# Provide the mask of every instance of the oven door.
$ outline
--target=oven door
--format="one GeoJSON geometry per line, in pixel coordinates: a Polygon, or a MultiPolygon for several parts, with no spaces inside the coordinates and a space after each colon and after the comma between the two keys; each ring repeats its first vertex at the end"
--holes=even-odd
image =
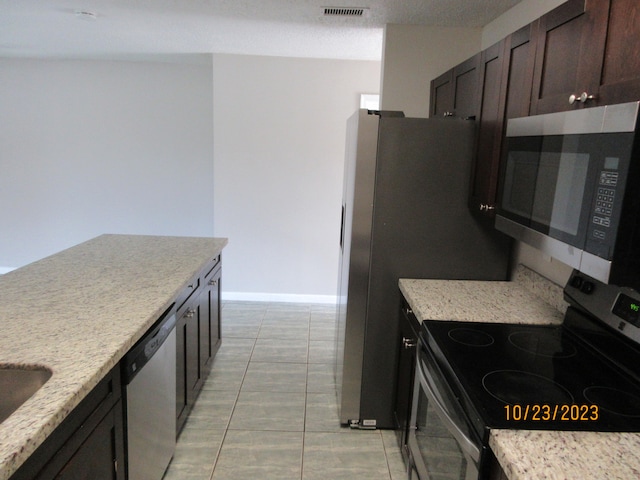
{"type": "Polygon", "coordinates": [[[478,480],[482,457],[486,450],[464,416],[459,404],[431,354],[421,341],[418,350],[410,428],[408,444],[412,468],[411,479],[417,471],[419,480],[432,480],[444,478],[467,480],[478,480]]]}

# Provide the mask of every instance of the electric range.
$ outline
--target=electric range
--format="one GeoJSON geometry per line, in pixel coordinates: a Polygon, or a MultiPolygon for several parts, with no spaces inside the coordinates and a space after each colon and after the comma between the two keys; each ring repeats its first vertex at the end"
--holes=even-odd
{"type": "Polygon", "coordinates": [[[433,354],[446,379],[481,438],[487,439],[490,428],[610,431],[640,431],[640,346],[637,342],[640,296],[635,292],[599,283],[576,272],[565,288],[565,297],[570,303],[562,325],[536,325],[433,321],[423,321],[421,338],[433,354]]]}
{"type": "Polygon", "coordinates": [[[640,294],[630,289],[603,284],[575,271],[563,291],[569,305],[562,325],[525,325],[517,317],[510,323],[490,323],[423,320],[419,334],[410,424],[407,443],[410,478],[428,479],[449,478],[482,479],[491,478],[491,453],[489,439],[491,429],[599,431],[640,432],[640,294]]]}

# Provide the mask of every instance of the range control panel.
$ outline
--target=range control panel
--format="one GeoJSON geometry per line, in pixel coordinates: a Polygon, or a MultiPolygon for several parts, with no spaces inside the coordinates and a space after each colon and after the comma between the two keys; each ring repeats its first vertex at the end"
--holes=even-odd
{"type": "Polygon", "coordinates": [[[613,314],[638,327],[640,322],[640,300],[634,298],[623,293],[620,293],[612,309],[613,314]]]}
{"type": "Polygon", "coordinates": [[[564,289],[565,299],[572,305],[584,311],[597,318],[636,342],[640,342],[640,293],[630,288],[605,284],[581,272],[574,270],[564,289]]]}

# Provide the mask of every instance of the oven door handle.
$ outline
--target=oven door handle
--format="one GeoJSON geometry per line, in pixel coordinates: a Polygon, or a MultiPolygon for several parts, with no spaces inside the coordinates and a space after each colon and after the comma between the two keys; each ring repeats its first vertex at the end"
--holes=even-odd
{"type": "Polygon", "coordinates": [[[434,387],[435,383],[427,369],[422,365],[418,365],[417,371],[426,394],[432,402],[433,405],[450,432],[458,442],[462,450],[472,458],[477,464],[480,459],[480,449],[459,427],[450,416],[443,404],[443,402],[434,387]]]}

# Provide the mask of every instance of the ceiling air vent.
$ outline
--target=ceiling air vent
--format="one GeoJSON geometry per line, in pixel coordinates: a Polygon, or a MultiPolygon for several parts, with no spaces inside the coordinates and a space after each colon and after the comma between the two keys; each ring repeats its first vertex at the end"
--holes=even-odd
{"type": "Polygon", "coordinates": [[[324,15],[326,16],[361,17],[364,15],[366,8],[354,7],[324,7],[324,15]]]}

